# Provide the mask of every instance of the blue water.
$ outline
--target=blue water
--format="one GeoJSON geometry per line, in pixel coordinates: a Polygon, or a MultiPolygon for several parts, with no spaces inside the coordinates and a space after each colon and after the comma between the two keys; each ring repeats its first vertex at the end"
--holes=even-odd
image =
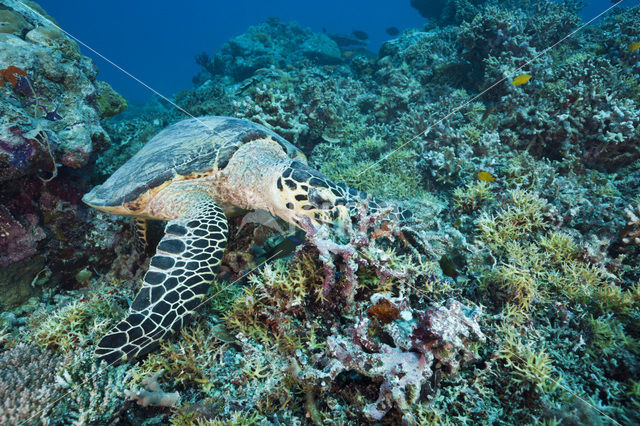
{"type": "MultiPolygon", "coordinates": [[[[53,16],[64,29],[113,61],[163,94],[169,95],[192,86],[191,79],[200,69],[193,59],[195,55],[204,51],[211,55],[230,38],[245,32],[248,26],[258,24],[272,15],[288,22],[293,20],[318,32],[324,29],[331,33],[350,33],[355,29],[367,32],[369,36],[369,48],[375,52],[385,40],[391,38],[384,30],[392,25],[400,29],[421,28],[427,20],[411,7],[409,0],[326,0],[319,2],[294,0],[244,1],[240,2],[226,1],[190,0],[185,2],[140,0],[85,1],[75,0],[40,0],[40,4],[53,16]]],[[[108,82],[131,102],[141,102],[149,98],[152,92],[84,48],[84,54],[93,58],[100,68],[100,78],[108,82]]],[[[599,0],[588,4],[582,12],[583,18],[589,19],[611,5],[610,0],[599,0]]],[[[628,6],[640,4],[640,0],[625,0],[621,5],[628,6]]]]}
{"type": "MultiPolygon", "coordinates": [[[[286,22],[294,20],[320,33],[323,28],[332,33],[350,33],[355,29],[366,31],[370,38],[370,46],[375,52],[389,36],[385,32],[386,27],[395,26],[401,29],[421,27],[425,21],[408,1],[328,0],[319,2],[280,0],[231,2],[198,0],[184,2],[162,1],[132,1],[118,0],[103,2],[44,0],[39,3],[53,16],[63,28],[159,91],[167,95],[192,86],[191,79],[200,68],[193,59],[196,54],[205,51],[212,55],[221,45],[232,37],[242,34],[251,25],[258,24],[273,15],[286,22]]],[[[100,67],[100,77],[130,100],[144,100],[150,95],[149,91],[110,65],[83,49],[84,53],[93,58],[100,67]]]]}

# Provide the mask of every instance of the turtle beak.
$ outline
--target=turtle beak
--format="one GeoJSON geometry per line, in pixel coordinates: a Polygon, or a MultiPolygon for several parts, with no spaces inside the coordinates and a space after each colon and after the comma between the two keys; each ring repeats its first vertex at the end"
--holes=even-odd
{"type": "Polygon", "coordinates": [[[98,187],[96,185],[91,191],[87,193],[82,197],[82,201],[86,204],[90,206],[95,208],[99,208],[100,206],[104,205],[104,202],[99,202],[101,201],[96,195],[96,191],[98,187]]]}
{"type": "Polygon", "coordinates": [[[89,206],[106,213],[118,215],[130,216],[134,216],[136,215],[128,208],[109,199],[102,194],[103,190],[102,186],[98,185],[82,197],[82,201],[89,206]]]}

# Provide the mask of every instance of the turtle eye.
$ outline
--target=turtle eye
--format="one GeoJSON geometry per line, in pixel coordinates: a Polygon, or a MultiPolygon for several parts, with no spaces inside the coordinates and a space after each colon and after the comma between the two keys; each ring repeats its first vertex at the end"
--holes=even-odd
{"type": "Polygon", "coordinates": [[[327,210],[333,207],[333,204],[330,198],[330,194],[323,189],[311,188],[309,191],[308,198],[309,202],[315,207],[322,210],[327,210]]]}

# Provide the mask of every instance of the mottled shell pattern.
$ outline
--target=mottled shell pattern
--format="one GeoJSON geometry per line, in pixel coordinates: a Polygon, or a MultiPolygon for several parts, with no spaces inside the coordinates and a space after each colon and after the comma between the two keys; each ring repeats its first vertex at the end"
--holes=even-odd
{"type": "Polygon", "coordinates": [[[145,144],[143,148],[108,178],[103,184],[96,187],[86,196],[93,206],[119,206],[137,199],[146,192],[171,181],[191,177],[202,177],[224,169],[233,155],[240,146],[255,140],[269,138],[280,144],[289,157],[304,160],[304,156],[300,150],[278,135],[261,125],[236,118],[207,116],[180,121],[163,130],[145,144]]]}

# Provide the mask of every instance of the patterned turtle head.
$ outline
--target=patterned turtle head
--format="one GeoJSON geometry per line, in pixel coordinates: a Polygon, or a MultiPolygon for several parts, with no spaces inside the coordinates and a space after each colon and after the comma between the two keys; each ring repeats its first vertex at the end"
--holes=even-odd
{"type": "Polygon", "coordinates": [[[308,217],[313,225],[327,224],[340,227],[349,224],[358,217],[358,206],[365,204],[370,214],[389,209],[388,216],[391,220],[406,221],[411,217],[410,213],[405,210],[399,210],[396,206],[370,196],[363,192],[349,187],[342,183],[336,183],[305,164],[295,160],[287,166],[282,174],[276,181],[276,205],[281,206],[275,209],[278,216],[299,227],[304,217],[308,217]]]}
{"type": "Polygon", "coordinates": [[[291,223],[300,227],[306,216],[315,227],[324,224],[336,226],[341,226],[350,222],[350,217],[345,190],[346,186],[336,184],[312,168],[301,162],[294,160],[287,166],[282,174],[276,181],[276,195],[277,215],[291,223]]]}

